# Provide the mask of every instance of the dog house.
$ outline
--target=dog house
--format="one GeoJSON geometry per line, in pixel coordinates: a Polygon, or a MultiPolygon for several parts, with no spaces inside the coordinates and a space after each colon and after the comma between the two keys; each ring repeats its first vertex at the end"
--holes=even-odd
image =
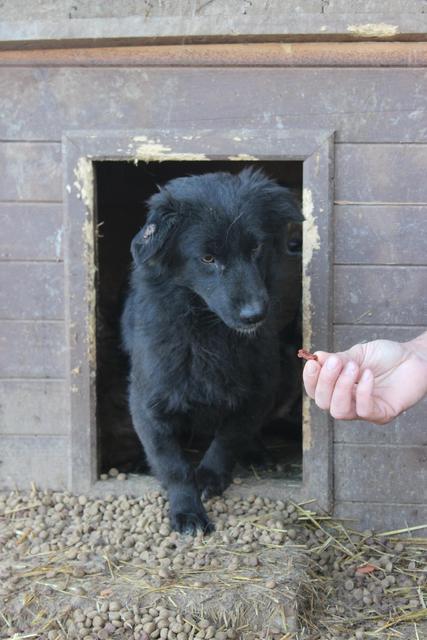
{"type": "MultiPolygon", "coordinates": [[[[108,344],[111,313],[129,263],[129,241],[144,219],[144,198],[169,177],[213,170],[236,171],[247,164],[260,166],[282,183],[301,192],[304,217],[302,259],[293,256],[295,290],[301,297],[302,321],[301,346],[313,349],[345,349],[356,342],[381,337],[406,341],[427,327],[427,180],[427,50],[422,2],[388,4],[398,12],[383,17],[382,2],[351,3],[352,15],[344,13],[344,3],[308,0],[295,10],[291,3],[215,2],[148,3],[142,13],[124,2],[116,10],[74,2],[71,13],[66,1],[19,11],[17,3],[3,3],[0,27],[1,129],[0,232],[0,489],[25,488],[32,482],[42,487],[75,491],[141,493],[156,484],[150,476],[133,474],[126,482],[100,481],[103,416],[115,417],[114,391],[125,383],[126,374],[112,366],[108,344]],[[369,5],[369,15],[359,5],[369,5]]],[[[387,426],[332,420],[305,398],[300,425],[302,436],[293,467],[303,470],[280,477],[249,478],[231,490],[316,502],[318,506],[361,526],[387,529],[427,523],[427,405],[425,400],[387,426]]]]}

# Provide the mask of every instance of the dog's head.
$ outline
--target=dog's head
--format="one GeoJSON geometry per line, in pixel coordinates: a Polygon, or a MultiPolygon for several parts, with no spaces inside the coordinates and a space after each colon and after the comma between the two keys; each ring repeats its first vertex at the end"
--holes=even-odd
{"type": "Polygon", "coordinates": [[[263,323],[268,313],[275,265],[279,267],[280,255],[285,249],[287,225],[291,221],[302,221],[301,213],[289,190],[280,186],[259,170],[245,169],[239,174],[214,173],[175,179],[170,182],[149,200],[149,212],[146,223],[134,239],[131,248],[135,265],[156,277],[162,275],[195,292],[216,315],[232,329],[251,334],[263,323]]]}

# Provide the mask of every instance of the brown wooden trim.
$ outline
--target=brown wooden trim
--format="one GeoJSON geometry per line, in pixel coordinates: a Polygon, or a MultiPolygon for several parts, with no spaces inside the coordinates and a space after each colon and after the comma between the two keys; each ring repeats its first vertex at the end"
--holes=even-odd
{"type": "Polygon", "coordinates": [[[218,44],[143,46],[17,50],[0,50],[0,66],[165,66],[169,67],[202,66],[258,66],[262,67],[289,66],[305,67],[310,66],[389,67],[420,67],[427,66],[427,42],[374,42],[330,43],[273,43],[251,44],[218,44]]]}

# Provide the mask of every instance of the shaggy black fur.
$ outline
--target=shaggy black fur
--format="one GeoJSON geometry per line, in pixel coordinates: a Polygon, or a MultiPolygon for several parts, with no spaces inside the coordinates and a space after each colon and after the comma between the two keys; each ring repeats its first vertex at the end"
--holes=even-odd
{"type": "Polygon", "coordinates": [[[130,390],[130,408],[134,426],[143,444],[152,470],[169,491],[171,526],[181,532],[211,531],[213,527],[206,514],[201,499],[222,493],[229,484],[237,453],[258,453],[257,435],[274,402],[279,375],[278,316],[281,255],[285,252],[287,222],[301,219],[301,215],[289,191],[268,178],[259,170],[245,169],[238,175],[217,173],[174,179],[149,200],[149,214],[145,225],[133,240],[131,247],[134,263],[130,291],[122,318],[123,344],[131,359],[130,390]],[[215,435],[198,468],[194,472],[179,444],[179,433],[188,426],[198,430],[211,430],[215,435]]]}

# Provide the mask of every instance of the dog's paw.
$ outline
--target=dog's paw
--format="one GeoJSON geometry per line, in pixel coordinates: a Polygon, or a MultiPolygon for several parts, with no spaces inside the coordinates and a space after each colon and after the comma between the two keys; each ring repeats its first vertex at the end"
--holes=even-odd
{"type": "Polygon", "coordinates": [[[202,510],[195,512],[171,512],[170,514],[171,528],[182,534],[187,534],[196,535],[200,529],[205,535],[213,532],[215,528],[213,524],[210,521],[204,510],[202,510]]]}
{"type": "Polygon", "coordinates": [[[206,500],[212,497],[221,495],[231,482],[231,474],[219,474],[208,467],[199,466],[196,471],[196,480],[202,499],[206,500]]]}

